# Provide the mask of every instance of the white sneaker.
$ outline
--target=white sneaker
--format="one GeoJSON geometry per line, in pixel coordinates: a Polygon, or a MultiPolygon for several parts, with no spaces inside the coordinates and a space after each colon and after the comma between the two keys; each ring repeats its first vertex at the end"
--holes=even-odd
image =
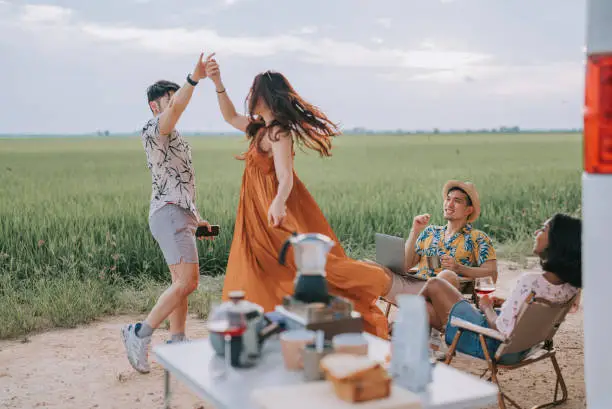
{"type": "Polygon", "coordinates": [[[431,350],[432,355],[436,360],[441,361],[445,360],[448,349],[448,347],[445,342],[444,334],[432,327],[430,334],[429,343],[431,350]]]}
{"type": "Polygon", "coordinates": [[[430,332],[430,336],[429,341],[430,345],[432,346],[435,351],[440,350],[442,347],[442,340],[440,336],[440,332],[434,328],[432,328],[430,332]]]}
{"type": "Polygon", "coordinates": [[[176,344],[181,343],[190,342],[191,340],[185,336],[186,337],[180,338],[182,339],[175,340],[169,339],[164,342],[167,344],[176,344]]]}
{"type": "Polygon", "coordinates": [[[151,336],[141,338],[136,335],[135,330],[135,325],[131,324],[125,326],[121,329],[121,333],[124,345],[126,349],[127,356],[130,363],[134,369],[141,373],[148,373],[150,370],[150,366],[148,360],[148,351],[151,340],[151,336]]]}

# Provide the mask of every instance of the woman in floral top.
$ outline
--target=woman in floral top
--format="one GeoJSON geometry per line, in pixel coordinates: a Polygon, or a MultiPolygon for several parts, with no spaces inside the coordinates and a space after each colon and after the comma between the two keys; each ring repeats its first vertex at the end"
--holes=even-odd
{"type": "MultiPolygon", "coordinates": [[[[525,273],[519,277],[510,297],[506,300],[499,299],[493,300],[487,296],[482,297],[479,304],[480,310],[465,300],[459,292],[445,280],[431,278],[421,293],[427,300],[430,325],[440,331],[445,330],[445,339],[447,344],[451,343],[458,328],[449,325],[450,317],[457,317],[477,325],[494,329],[507,336],[512,332],[519,312],[526,299],[533,293],[536,297],[545,299],[554,303],[565,303],[575,297],[582,285],[581,276],[581,220],[562,214],[557,214],[548,220],[535,232],[534,254],[540,257],[543,273],[525,273]],[[493,308],[494,303],[501,303],[501,309],[497,311],[493,308]]],[[[470,331],[462,335],[457,346],[458,351],[474,356],[485,358],[478,336],[470,331]]],[[[508,364],[516,362],[523,358],[525,352],[505,355],[500,361],[508,364]]],[[[500,345],[500,341],[488,339],[487,347],[494,352],[500,345]]]]}

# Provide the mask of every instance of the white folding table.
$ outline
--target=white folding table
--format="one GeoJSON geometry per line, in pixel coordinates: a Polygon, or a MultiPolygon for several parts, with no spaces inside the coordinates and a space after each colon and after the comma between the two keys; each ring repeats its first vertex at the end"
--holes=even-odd
{"type": "MultiPolygon", "coordinates": [[[[157,360],[165,368],[165,394],[166,408],[170,408],[170,374],[187,385],[198,397],[214,405],[216,409],[257,409],[251,398],[251,393],[256,389],[273,386],[292,385],[304,382],[302,372],[287,371],[284,367],[278,335],[265,341],[260,361],[253,368],[245,369],[231,368],[226,378],[216,376],[225,366],[224,359],[216,355],[207,338],[176,344],[163,344],[155,347],[153,351],[157,360]]],[[[485,407],[496,402],[498,390],[495,386],[474,376],[438,362],[433,368],[433,381],[428,387],[427,393],[421,394],[424,409],[473,409],[485,407]]],[[[389,341],[364,333],[369,343],[369,357],[380,362],[384,362],[390,347],[389,341]]]]}

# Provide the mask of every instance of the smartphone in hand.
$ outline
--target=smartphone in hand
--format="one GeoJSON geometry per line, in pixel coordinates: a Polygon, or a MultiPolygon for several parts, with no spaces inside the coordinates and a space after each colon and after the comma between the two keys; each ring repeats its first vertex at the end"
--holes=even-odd
{"type": "Polygon", "coordinates": [[[210,226],[211,230],[209,231],[207,227],[208,226],[199,226],[196,231],[195,236],[199,238],[202,237],[211,237],[218,236],[220,231],[220,226],[218,225],[212,225],[210,226]]]}

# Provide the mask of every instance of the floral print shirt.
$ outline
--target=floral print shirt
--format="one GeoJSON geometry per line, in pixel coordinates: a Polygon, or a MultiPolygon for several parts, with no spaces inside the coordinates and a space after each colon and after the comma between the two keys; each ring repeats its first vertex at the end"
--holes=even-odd
{"type": "Polygon", "coordinates": [[[149,217],[166,204],[175,204],[191,212],[199,219],[199,214],[195,205],[196,195],[195,176],[192,164],[191,147],[175,128],[169,135],[160,136],[159,127],[159,115],[147,121],[143,128],[141,137],[146,155],[147,162],[152,178],[152,191],[150,203],[149,217]]]}
{"type": "Polygon", "coordinates": [[[533,291],[536,297],[545,299],[554,303],[566,303],[580,291],[575,287],[567,283],[556,285],[551,283],[545,279],[542,273],[524,273],[518,278],[517,283],[511,295],[502,305],[496,324],[498,331],[507,336],[511,333],[516,322],[516,319],[523,304],[533,291]]]}
{"type": "Polygon", "coordinates": [[[433,277],[443,270],[442,268],[430,269],[427,262],[427,256],[440,255],[449,255],[454,258],[456,262],[470,267],[478,267],[487,261],[496,259],[496,253],[490,239],[484,232],[472,228],[471,224],[467,224],[462,230],[456,233],[446,241],[445,236],[448,226],[435,226],[431,225],[424,229],[418,238],[415,244],[415,251],[420,257],[417,274],[422,277],[427,278],[433,277]]]}

